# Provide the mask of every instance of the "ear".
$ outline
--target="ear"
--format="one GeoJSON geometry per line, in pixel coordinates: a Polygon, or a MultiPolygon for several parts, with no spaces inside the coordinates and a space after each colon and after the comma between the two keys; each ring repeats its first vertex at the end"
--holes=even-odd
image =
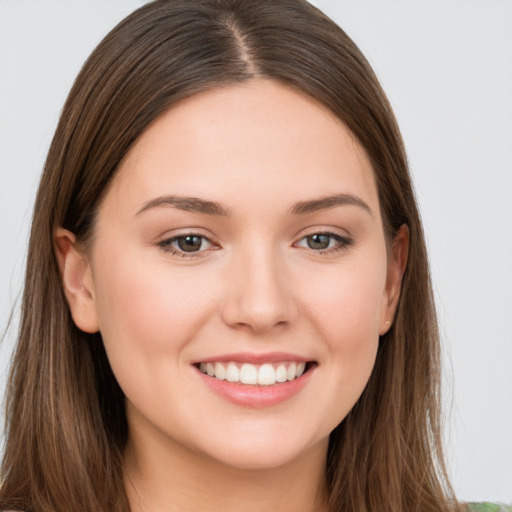
{"type": "Polygon", "coordinates": [[[393,241],[388,263],[386,286],[383,298],[379,328],[379,334],[383,335],[390,329],[399,299],[403,274],[404,274],[407,265],[409,246],[409,230],[408,226],[404,224],[399,229],[393,241]]]}
{"type": "Polygon", "coordinates": [[[57,228],[54,233],[54,245],[59,267],[65,295],[70,308],[72,317],[77,327],[83,331],[93,334],[99,330],[95,301],[94,286],[90,264],[85,252],[79,250],[75,235],[71,232],[63,228],[57,228]]]}

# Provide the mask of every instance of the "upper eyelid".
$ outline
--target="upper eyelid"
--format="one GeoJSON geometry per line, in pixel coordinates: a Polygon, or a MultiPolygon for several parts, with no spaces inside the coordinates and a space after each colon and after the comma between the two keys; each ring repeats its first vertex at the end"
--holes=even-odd
{"type": "Polygon", "coordinates": [[[212,243],[216,243],[216,239],[213,235],[202,228],[180,228],[172,230],[167,230],[157,237],[156,238],[157,243],[159,243],[189,236],[198,236],[206,239],[212,243]]]}
{"type": "Polygon", "coordinates": [[[305,237],[310,236],[317,234],[322,234],[341,237],[351,239],[351,235],[348,233],[346,229],[342,229],[337,227],[325,226],[323,227],[314,226],[302,230],[295,236],[296,240],[299,240],[305,237]]]}
{"type": "Polygon", "coordinates": [[[299,242],[311,236],[318,235],[322,235],[330,237],[338,241],[339,242],[352,242],[352,241],[351,237],[337,233],[326,231],[314,231],[312,232],[304,235],[297,239],[297,242],[293,242],[295,243],[299,242]]]}
{"type": "Polygon", "coordinates": [[[319,235],[326,235],[336,237],[343,237],[347,236],[332,230],[320,230],[316,229],[318,230],[312,230],[300,236],[300,238],[302,238],[318,234],[319,235]]]}

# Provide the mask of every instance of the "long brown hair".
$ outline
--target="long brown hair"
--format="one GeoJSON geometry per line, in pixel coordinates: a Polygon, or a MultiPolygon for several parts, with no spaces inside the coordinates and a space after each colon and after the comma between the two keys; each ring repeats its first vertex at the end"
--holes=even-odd
{"type": "Polygon", "coordinates": [[[157,0],[134,12],[107,35],[86,62],[67,99],[47,159],[34,210],[21,315],[21,326],[10,377],[7,402],[7,440],[1,473],[0,508],[29,511],[122,512],[129,510],[122,475],[122,456],[128,434],[123,396],[106,358],[100,334],[85,334],[74,325],[65,299],[53,247],[55,227],[64,226],[86,242],[93,234],[96,209],[121,160],[146,127],[179,100],[206,89],[242,82],[255,77],[275,79],[316,99],[344,122],[366,150],[375,172],[385,232],[389,242],[403,223],[410,228],[410,251],[399,304],[392,328],[381,339],[375,367],[365,391],[349,415],[331,434],[328,456],[329,511],[396,512],[455,510],[441,452],[439,341],[424,240],[402,141],[392,110],[370,66],[352,41],[336,24],[304,0],[157,0]]]}

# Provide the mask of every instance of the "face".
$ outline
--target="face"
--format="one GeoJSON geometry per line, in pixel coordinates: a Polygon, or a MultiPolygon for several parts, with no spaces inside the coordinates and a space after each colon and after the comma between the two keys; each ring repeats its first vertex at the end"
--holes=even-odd
{"type": "Polygon", "coordinates": [[[374,365],[380,335],[385,332],[395,304],[397,284],[387,253],[373,171],[361,147],[340,120],[314,101],[274,81],[260,80],[198,94],[173,107],[146,130],[122,163],[98,211],[95,235],[82,270],[74,276],[75,292],[66,290],[76,324],[84,330],[101,332],[112,369],[125,394],[131,437],[168,450],[189,450],[202,457],[235,467],[260,468],[287,463],[312,450],[326,450],[329,433],[341,422],[361,395],[374,365]]]}

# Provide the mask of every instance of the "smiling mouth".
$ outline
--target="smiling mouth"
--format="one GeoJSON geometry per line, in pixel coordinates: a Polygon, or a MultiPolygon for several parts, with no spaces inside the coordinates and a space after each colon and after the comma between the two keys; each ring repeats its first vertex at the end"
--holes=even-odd
{"type": "Polygon", "coordinates": [[[230,362],[210,362],[206,363],[202,362],[196,366],[202,373],[218,380],[224,380],[228,382],[250,385],[268,386],[293,381],[300,377],[314,366],[316,366],[316,362],[286,362],[257,364],[230,362]]]}

